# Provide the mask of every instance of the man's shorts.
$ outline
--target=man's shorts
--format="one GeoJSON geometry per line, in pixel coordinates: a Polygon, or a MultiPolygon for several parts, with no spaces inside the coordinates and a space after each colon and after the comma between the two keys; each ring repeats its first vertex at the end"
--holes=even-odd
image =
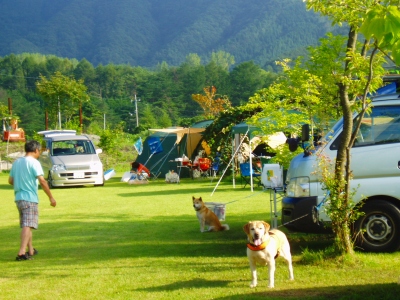
{"type": "Polygon", "coordinates": [[[20,223],[20,228],[26,227],[30,227],[36,229],[38,228],[38,205],[37,203],[21,200],[17,201],[16,200],[16,204],[19,212],[20,223]]]}

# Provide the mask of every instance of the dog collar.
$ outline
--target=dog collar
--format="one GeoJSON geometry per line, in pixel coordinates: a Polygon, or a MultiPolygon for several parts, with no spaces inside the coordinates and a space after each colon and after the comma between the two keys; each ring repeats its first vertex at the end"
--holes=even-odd
{"type": "Polygon", "coordinates": [[[267,244],[268,243],[264,242],[258,246],[252,245],[254,244],[247,243],[247,247],[251,250],[254,251],[258,251],[262,250],[266,248],[267,244]]]}

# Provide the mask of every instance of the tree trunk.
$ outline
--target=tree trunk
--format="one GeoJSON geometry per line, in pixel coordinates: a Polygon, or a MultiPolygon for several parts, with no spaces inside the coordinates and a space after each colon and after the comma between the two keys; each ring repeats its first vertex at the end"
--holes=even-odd
{"type": "MultiPolygon", "coordinates": [[[[350,229],[348,219],[348,209],[350,201],[350,187],[349,183],[351,178],[350,161],[351,138],[353,126],[353,119],[352,104],[349,98],[348,89],[348,84],[342,82],[339,86],[339,94],[343,117],[343,131],[340,145],[337,152],[335,167],[335,173],[336,191],[331,191],[333,194],[332,201],[337,201],[333,204],[338,213],[334,214],[338,220],[332,220],[332,228],[336,236],[336,243],[339,250],[346,253],[353,254],[354,252],[350,237],[350,229]]],[[[347,51],[354,53],[356,46],[357,33],[351,28],[349,32],[349,36],[347,46],[347,51]]],[[[346,60],[345,71],[346,76],[350,77],[351,75],[349,71],[348,60],[346,60]]]]}

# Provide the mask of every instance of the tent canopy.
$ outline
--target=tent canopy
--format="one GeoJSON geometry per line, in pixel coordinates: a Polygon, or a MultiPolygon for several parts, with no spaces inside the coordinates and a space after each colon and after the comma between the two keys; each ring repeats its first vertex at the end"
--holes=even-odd
{"type": "MultiPolygon", "coordinates": [[[[190,128],[176,127],[156,129],[149,129],[152,133],[143,144],[143,152],[136,159],[137,162],[144,164],[149,168],[152,173],[165,175],[170,170],[174,169],[178,171],[176,162],[174,163],[176,158],[184,157],[182,155],[187,155],[190,159],[195,155],[195,151],[203,146],[201,142],[202,140],[202,133],[208,125],[212,123],[212,120],[207,120],[193,124],[190,128]],[[163,151],[162,151],[153,154],[149,145],[149,139],[159,138],[163,151]]],[[[181,177],[189,177],[189,174],[184,174],[180,173],[181,177]]]]}
{"type": "Polygon", "coordinates": [[[189,128],[177,127],[177,128],[155,129],[149,129],[150,131],[159,132],[170,134],[175,134],[176,136],[176,144],[179,144],[185,135],[187,135],[187,142],[186,147],[187,157],[191,157],[196,149],[198,144],[202,137],[201,133],[206,129],[204,128],[189,128]]]}
{"type": "Polygon", "coordinates": [[[205,121],[199,122],[192,125],[193,126],[188,128],[180,127],[169,128],[159,129],[148,129],[151,131],[160,133],[164,133],[168,135],[172,134],[176,134],[176,144],[180,144],[181,142],[186,143],[186,147],[183,150],[188,157],[191,158],[199,143],[202,138],[202,134],[201,133],[205,131],[206,127],[211,124],[214,120],[207,120],[205,121]],[[186,137],[186,140],[182,141],[183,138],[186,137]]]}
{"type": "MultiPolygon", "coordinates": [[[[232,127],[232,133],[233,135],[238,134],[247,134],[250,140],[254,140],[253,139],[262,135],[262,132],[260,128],[256,126],[243,122],[241,123],[236,125],[232,127]]],[[[280,145],[286,142],[286,137],[284,133],[282,132],[277,132],[273,134],[272,134],[267,137],[267,141],[268,145],[272,148],[275,148],[280,145]]],[[[258,120],[261,122],[267,122],[269,118],[265,118],[258,120]]]]}
{"type": "Polygon", "coordinates": [[[261,131],[259,127],[252,125],[248,124],[245,122],[243,122],[232,127],[232,134],[247,134],[251,140],[254,137],[259,135],[261,131]]]}

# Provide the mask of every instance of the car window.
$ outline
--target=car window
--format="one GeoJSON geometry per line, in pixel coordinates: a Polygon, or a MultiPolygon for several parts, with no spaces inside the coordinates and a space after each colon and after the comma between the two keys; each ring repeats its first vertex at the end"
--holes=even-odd
{"type": "MultiPolygon", "coordinates": [[[[371,114],[365,114],[361,122],[360,129],[358,133],[353,147],[357,147],[395,143],[400,143],[400,107],[394,106],[382,106],[373,108],[371,114]]],[[[337,150],[339,145],[342,134],[340,134],[332,144],[330,148],[332,150],[337,150]]]]}
{"type": "Polygon", "coordinates": [[[90,141],[84,140],[67,140],[63,141],[53,141],[52,144],[52,155],[54,156],[73,155],[77,155],[94,154],[96,153],[92,143],[90,141]]]}

